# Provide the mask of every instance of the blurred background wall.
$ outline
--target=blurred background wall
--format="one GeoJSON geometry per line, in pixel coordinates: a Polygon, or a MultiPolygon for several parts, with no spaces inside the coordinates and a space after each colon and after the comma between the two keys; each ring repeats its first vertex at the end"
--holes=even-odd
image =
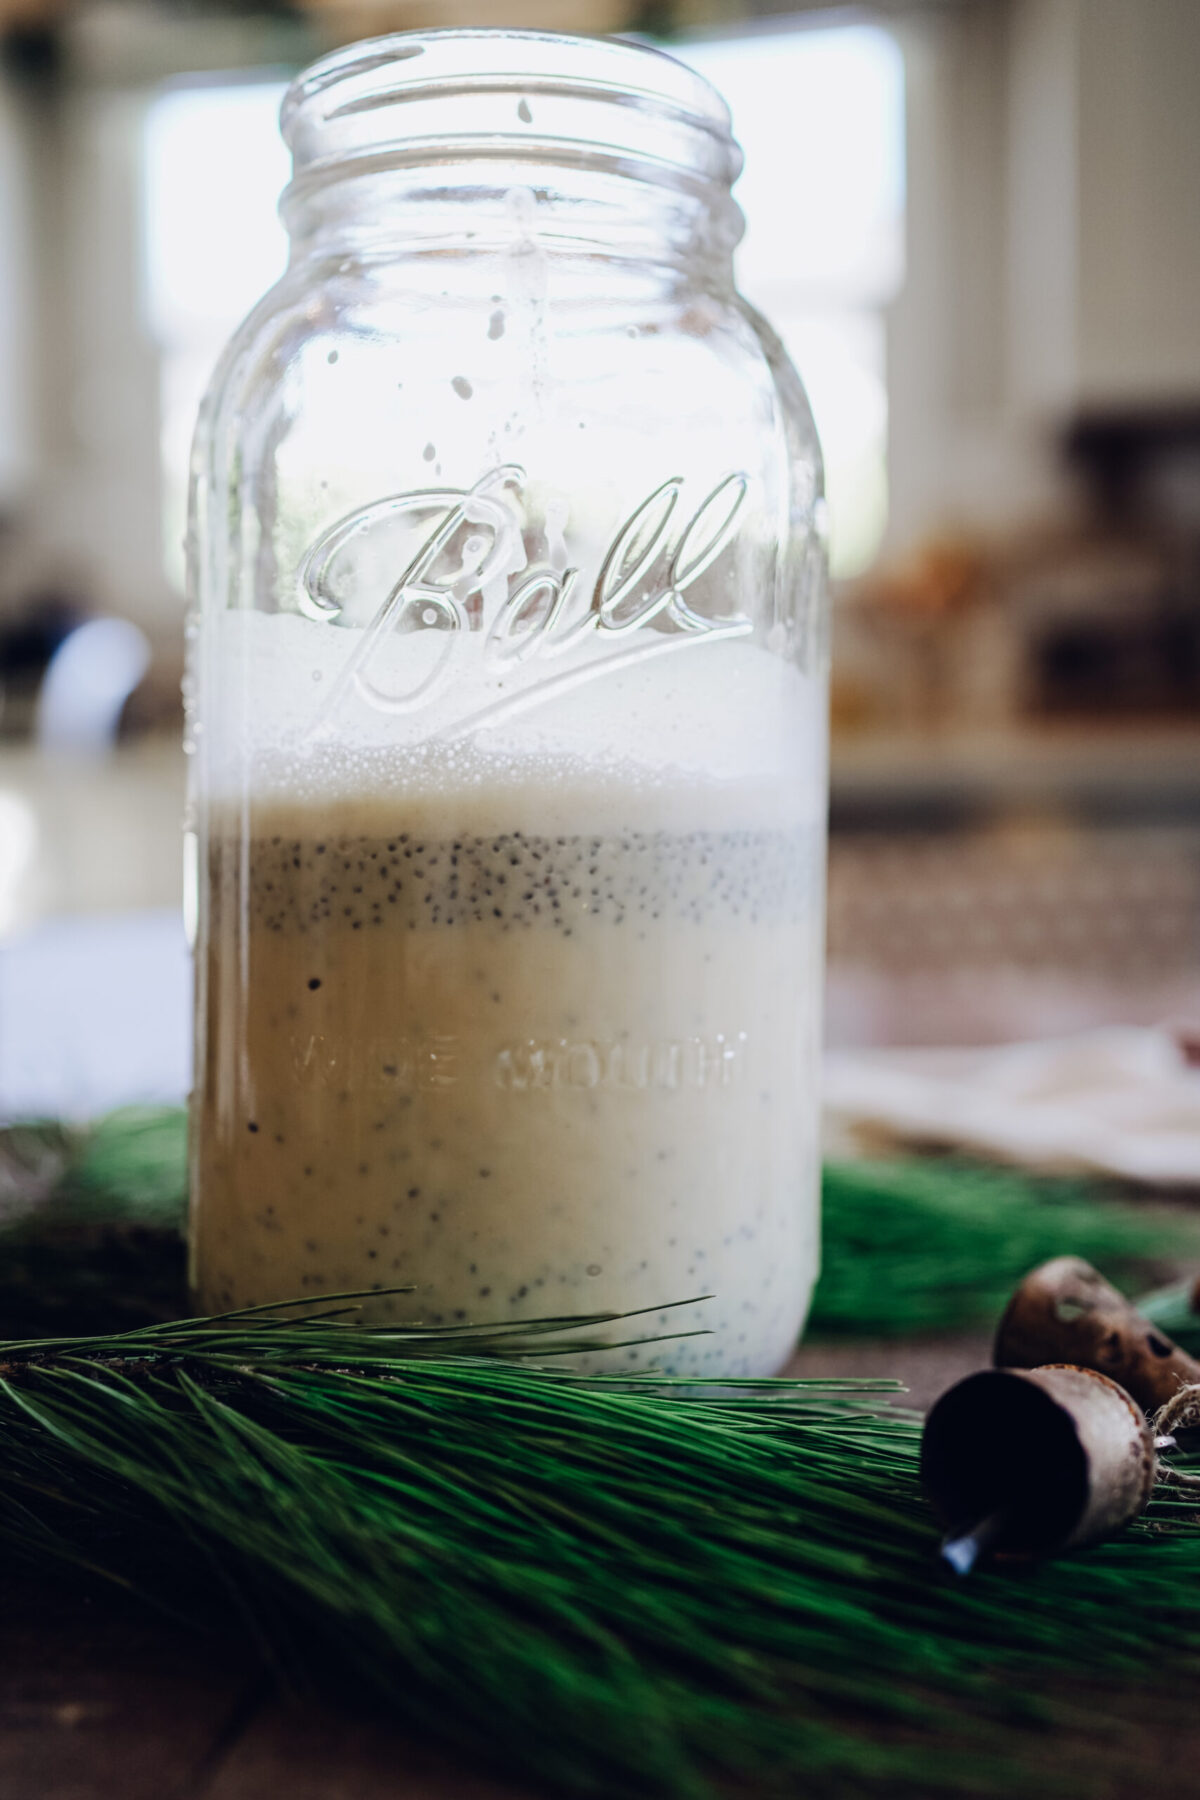
{"type": "Polygon", "coordinates": [[[838,1042],[970,1042],[1114,1019],[1200,1014],[1200,106],[1200,6],[1189,0],[898,0],[840,10],[739,0],[310,0],[254,6],[208,0],[0,0],[0,931],[12,944],[68,918],[173,916],[179,889],[181,589],[188,439],[197,401],[218,348],[286,255],[273,204],[287,171],[274,117],[288,75],[327,46],[379,31],[467,23],[637,33],[690,60],[725,92],[747,154],[741,284],[780,329],[809,387],[827,455],[836,581],[830,1031],[838,1042]]]}

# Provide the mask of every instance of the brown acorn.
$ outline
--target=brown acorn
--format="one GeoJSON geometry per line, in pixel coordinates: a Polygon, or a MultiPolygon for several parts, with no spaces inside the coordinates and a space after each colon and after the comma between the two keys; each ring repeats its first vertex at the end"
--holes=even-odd
{"type": "Polygon", "coordinates": [[[1138,1405],[1121,1386],[1091,1369],[1060,1365],[1029,1370],[987,1370],[965,1378],[940,1398],[927,1418],[921,1449],[921,1478],[931,1504],[948,1534],[941,1552],[957,1573],[966,1574],[982,1556],[1028,1560],[1071,1550],[1113,1535],[1144,1510],[1153,1488],[1157,1469],[1153,1435],[1138,1405]]]}
{"type": "Polygon", "coordinates": [[[1200,1383],[1200,1363],[1167,1338],[1091,1266],[1080,1258],[1064,1256],[1043,1264],[1024,1279],[1011,1300],[998,1328],[993,1359],[997,1368],[1033,1368],[1053,1362],[1069,1362],[1104,1373],[1125,1388],[1146,1412],[1156,1411],[1184,1385],[1200,1383]]]}

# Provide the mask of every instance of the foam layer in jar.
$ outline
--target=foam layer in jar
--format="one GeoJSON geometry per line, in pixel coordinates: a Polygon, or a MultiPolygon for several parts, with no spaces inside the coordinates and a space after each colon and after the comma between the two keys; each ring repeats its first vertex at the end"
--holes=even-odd
{"type": "MultiPolygon", "coordinates": [[[[221,810],[232,803],[323,809],[336,802],[343,817],[383,802],[441,806],[453,829],[604,832],[669,825],[672,830],[817,826],[824,806],[823,695],[820,685],[766,650],[745,642],[697,642],[663,636],[622,663],[571,671],[497,672],[486,664],[481,640],[463,635],[449,677],[423,704],[410,710],[380,707],[346,673],[364,634],[291,615],[230,611],[215,618],[206,647],[205,700],[199,746],[213,800],[221,810]]],[[[412,687],[442,647],[433,631],[383,639],[372,657],[369,681],[384,696],[412,687]]]]}

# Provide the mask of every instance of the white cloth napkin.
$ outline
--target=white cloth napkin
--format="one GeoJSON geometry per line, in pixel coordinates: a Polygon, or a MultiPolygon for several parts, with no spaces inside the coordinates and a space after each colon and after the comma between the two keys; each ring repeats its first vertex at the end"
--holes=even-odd
{"type": "Polygon", "coordinates": [[[825,1110],[833,1127],[888,1135],[899,1140],[952,1146],[1047,1170],[1099,1172],[1158,1186],[1200,1186],[1200,1068],[1189,1062],[1183,1039],[1166,1030],[1114,1027],[1054,1040],[980,1049],[845,1051],[828,1053],[825,1066],[825,1110]]]}

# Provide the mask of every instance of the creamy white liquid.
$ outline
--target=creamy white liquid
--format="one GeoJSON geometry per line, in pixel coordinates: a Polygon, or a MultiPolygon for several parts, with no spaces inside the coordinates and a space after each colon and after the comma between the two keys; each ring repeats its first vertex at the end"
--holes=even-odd
{"type": "Polygon", "coordinates": [[[695,732],[678,727],[667,746],[643,727],[654,690],[637,677],[625,682],[626,755],[596,752],[581,701],[554,720],[440,757],[423,747],[302,745],[282,731],[261,746],[240,799],[219,787],[209,826],[200,1070],[194,1131],[194,1277],[200,1306],[215,1310],[319,1292],[413,1284],[412,1294],[380,1297],[374,1314],[436,1323],[652,1308],[637,1330],[706,1333],[612,1353],[618,1365],[734,1375],[777,1370],[797,1339],[817,1269],[816,1036],[820,973],[820,768],[797,768],[797,742],[812,742],[799,679],[762,652],[738,648],[724,681],[763,684],[750,752],[694,676],[695,732]]]}

